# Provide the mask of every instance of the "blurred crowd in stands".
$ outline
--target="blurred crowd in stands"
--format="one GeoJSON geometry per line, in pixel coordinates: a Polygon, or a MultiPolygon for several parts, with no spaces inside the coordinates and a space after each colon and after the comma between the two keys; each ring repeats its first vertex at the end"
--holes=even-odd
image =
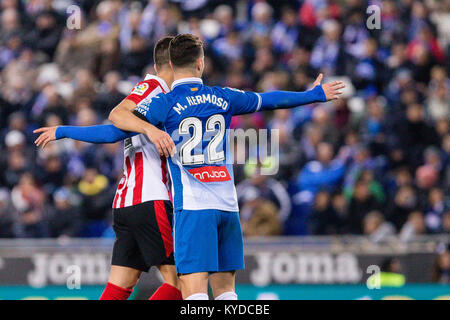
{"type": "Polygon", "coordinates": [[[396,234],[405,242],[421,235],[450,232],[449,190],[450,184],[450,78],[450,1],[385,0],[381,1],[343,0],[276,0],[271,1],[145,0],[138,1],[0,0],[0,237],[111,237],[111,206],[116,186],[122,175],[122,144],[94,145],[65,139],[52,143],[45,150],[38,150],[33,143],[36,137],[31,131],[39,127],[67,124],[84,126],[105,123],[110,110],[123,99],[146,73],[153,73],[152,48],[157,39],[167,34],[192,33],[202,36],[206,49],[204,83],[261,92],[273,90],[303,91],[309,88],[320,71],[326,79],[341,78],[349,85],[343,99],[320,105],[235,117],[232,128],[267,128],[279,130],[280,152],[278,174],[270,176],[259,174],[258,165],[235,165],[235,173],[243,228],[245,235],[304,235],[367,234],[375,243],[396,234]],[[381,10],[381,29],[367,29],[368,5],[377,5],[381,10]],[[70,18],[81,17],[80,30],[67,28],[67,8],[74,3],[79,7],[70,18]]]}

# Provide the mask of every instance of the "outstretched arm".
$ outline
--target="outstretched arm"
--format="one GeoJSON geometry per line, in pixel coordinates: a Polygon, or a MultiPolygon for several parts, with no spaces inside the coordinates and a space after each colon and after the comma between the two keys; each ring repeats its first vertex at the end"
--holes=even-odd
{"type": "Polygon", "coordinates": [[[70,138],[76,140],[94,143],[114,143],[139,134],[134,132],[129,132],[119,129],[112,125],[96,125],[94,126],[81,127],[75,126],[68,126],[46,127],[34,130],[34,133],[41,133],[41,135],[36,139],[35,144],[43,148],[51,141],[58,140],[64,138],[70,138]]]}
{"type": "Polygon", "coordinates": [[[280,91],[276,91],[261,93],[259,94],[261,98],[261,105],[258,111],[267,110],[281,109],[286,108],[291,108],[307,104],[318,102],[325,102],[326,100],[325,95],[321,86],[317,86],[312,89],[307,91],[302,92],[280,91]]]}
{"type": "Polygon", "coordinates": [[[269,110],[298,107],[299,106],[317,102],[324,102],[337,99],[342,93],[341,88],[342,90],[345,86],[342,81],[336,81],[322,85],[321,82],[323,76],[321,73],[313,84],[313,89],[303,92],[279,91],[275,91],[263,93],[244,92],[239,90],[233,89],[228,91],[230,97],[232,101],[234,115],[250,113],[265,110],[269,110]]]}
{"type": "Polygon", "coordinates": [[[297,107],[298,106],[318,102],[324,102],[337,99],[342,92],[341,90],[345,87],[342,81],[336,81],[322,85],[321,82],[323,75],[319,74],[313,85],[313,89],[303,92],[277,91],[262,93],[260,93],[261,101],[261,105],[259,110],[268,110],[297,107]]]}

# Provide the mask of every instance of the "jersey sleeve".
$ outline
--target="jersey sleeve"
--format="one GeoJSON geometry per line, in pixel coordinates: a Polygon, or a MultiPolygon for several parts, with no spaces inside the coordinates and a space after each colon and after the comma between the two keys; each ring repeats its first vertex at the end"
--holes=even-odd
{"type": "Polygon", "coordinates": [[[140,82],[135,86],[131,92],[126,98],[127,99],[132,101],[137,104],[138,104],[148,97],[151,93],[156,90],[160,91],[158,93],[163,91],[160,85],[157,80],[152,79],[148,79],[150,80],[145,80],[140,82]]]}
{"type": "Polygon", "coordinates": [[[133,113],[140,118],[147,121],[152,124],[156,126],[160,125],[165,123],[167,116],[167,104],[165,100],[164,94],[162,93],[154,97],[139,104],[133,113]]]}
{"type": "Polygon", "coordinates": [[[224,88],[225,94],[229,98],[230,104],[230,108],[233,115],[237,115],[256,112],[260,110],[261,104],[261,97],[258,93],[252,92],[248,92],[232,88],[224,88]]]}
{"type": "Polygon", "coordinates": [[[69,138],[80,141],[83,141],[93,143],[114,143],[137,135],[137,133],[124,131],[119,129],[112,125],[95,125],[93,126],[80,127],[76,126],[59,126],[56,131],[55,134],[56,139],[69,138]]]}

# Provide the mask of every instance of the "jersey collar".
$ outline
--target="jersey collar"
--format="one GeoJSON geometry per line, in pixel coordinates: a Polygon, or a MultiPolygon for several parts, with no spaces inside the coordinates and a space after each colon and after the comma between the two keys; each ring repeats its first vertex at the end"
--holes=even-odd
{"type": "Polygon", "coordinates": [[[147,74],[144,80],[148,80],[153,79],[159,82],[161,85],[163,89],[166,93],[171,91],[168,86],[166,82],[161,78],[157,76],[149,74],[147,74]]]}
{"type": "Polygon", "coordinates": [[[193,77],[188,77],[190,78],[185,78],[179,79],[173,82],[171,87],[172,89],[172,90],[177,86],[183,84],[189,84],[194,83],[199,84],[203,84],[203,82],[201,78],[193,77]]]}

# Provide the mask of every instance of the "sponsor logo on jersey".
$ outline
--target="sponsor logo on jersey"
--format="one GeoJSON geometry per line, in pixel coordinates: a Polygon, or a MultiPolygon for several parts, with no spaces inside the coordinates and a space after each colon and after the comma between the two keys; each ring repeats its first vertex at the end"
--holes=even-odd
{"type": "Polygon", "coordinates": [[[142,83],[135,86],[131,94],[142,95],[146,92],[149,87],[150,86],[146,83],[142,83]]]}
{"type": "Polygon", "coordinates": [[[204,166],[206,167],[193,168],[188,170],[188,172],[192,174],[195,178],[201,182],[220,182],[232,180],[225,166],[204,166]]]}
{"type": "Polygon", "coordinates": [[[133,147],[132,140],[131,138],[128,138],[124,140],[124,148],[127,149],[131,147],[133,147]]]}

